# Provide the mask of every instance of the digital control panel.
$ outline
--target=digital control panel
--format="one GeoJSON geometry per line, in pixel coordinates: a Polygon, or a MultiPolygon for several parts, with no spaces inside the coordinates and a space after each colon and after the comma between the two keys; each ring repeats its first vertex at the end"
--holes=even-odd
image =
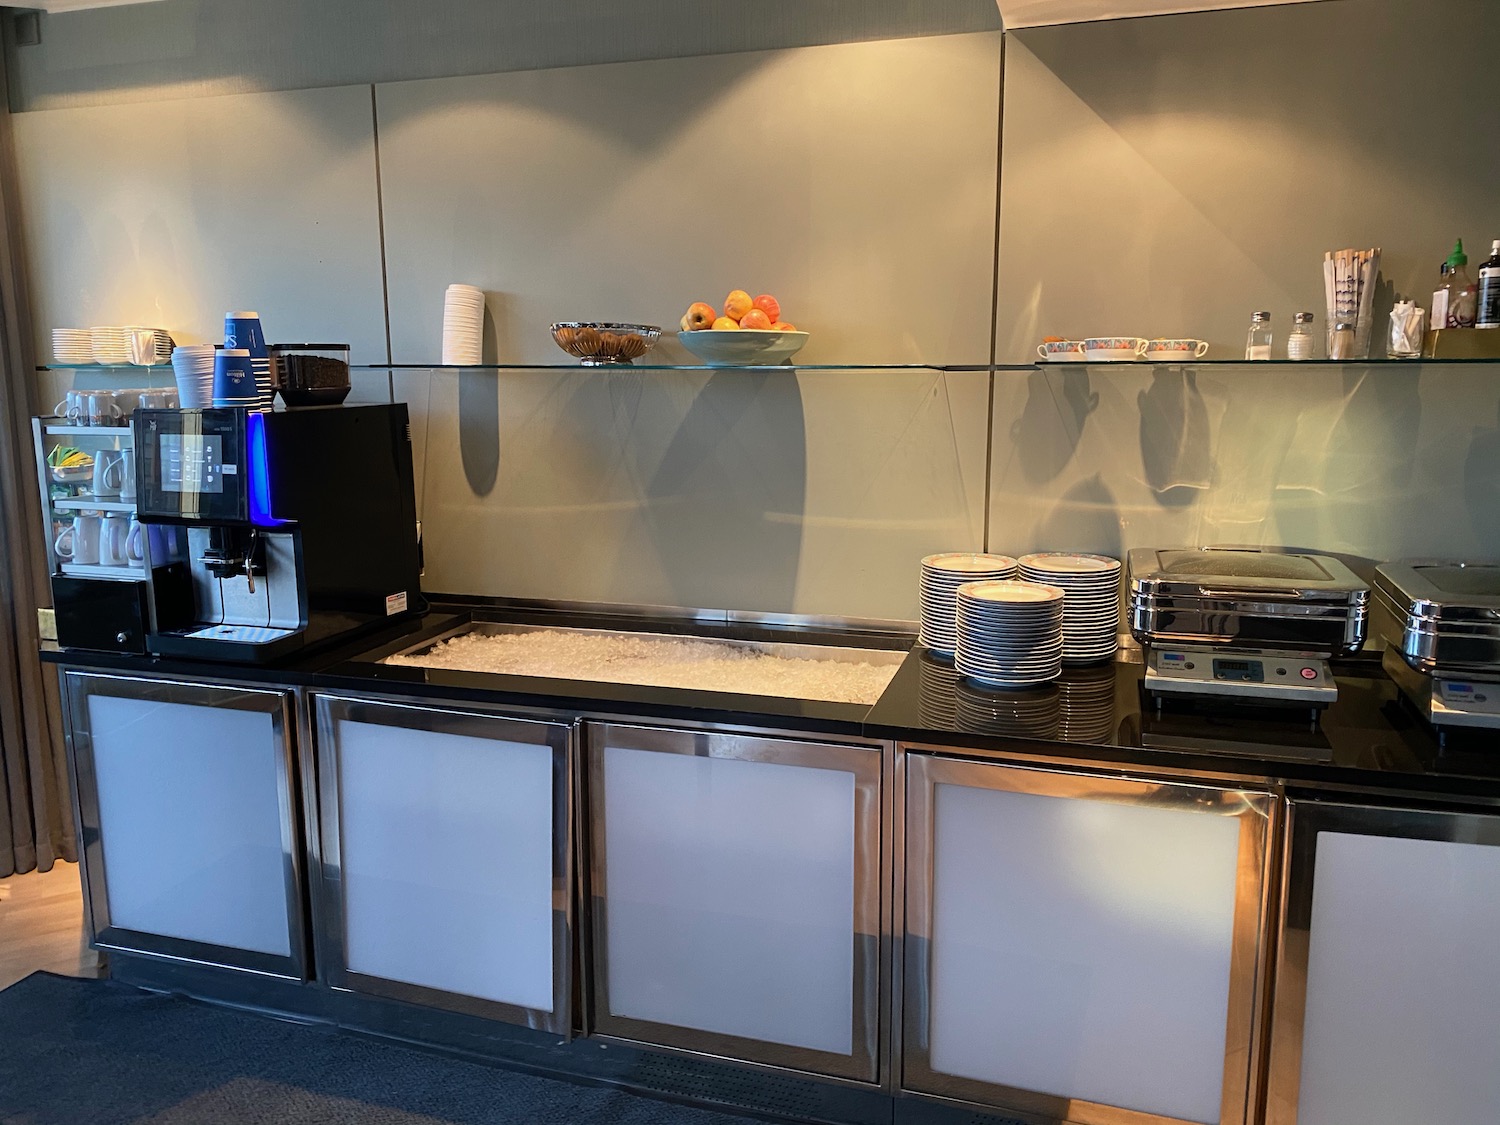
{"type": "Polygon", "coordinates": [[[1500,728],[1500,683],[1468,681],[1434,680],[1430,707],[1432,722],[1440,725],[1500,728]]]}
{"type": "Polygon", "coordinates": [[[1326,659],[1314,654],[1279,653],[1259,650],[1228,653],[1214,650],[1152,648],[1147,655],[1146,688],[1164,694],[1235,697],[1301,703],[1324,706],[1336,699],[1337,688],[1326,659]]]}
{"type": "Polygon", "coordinates": [[[137,410],[133,418],[137,481],[137,512],[143,522],[200,523],[241,523],[249,520],[246,425],[244,410],[207,409],[203,410],[137,410]]]}

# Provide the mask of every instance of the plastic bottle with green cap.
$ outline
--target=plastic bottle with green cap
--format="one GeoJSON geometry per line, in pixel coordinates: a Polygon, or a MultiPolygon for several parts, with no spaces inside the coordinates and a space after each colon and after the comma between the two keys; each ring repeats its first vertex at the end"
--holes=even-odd
{"type": "Polygon", "coordinates": [[[1436,327],[1459,328],[1472,328],[1475,324],[1477,309],[1477,289],[1466,269],[1468,261],[1460,238],[1446,261],[1446,269],[1439,287],[1434,293],[1432,325],[1436,327]]]}

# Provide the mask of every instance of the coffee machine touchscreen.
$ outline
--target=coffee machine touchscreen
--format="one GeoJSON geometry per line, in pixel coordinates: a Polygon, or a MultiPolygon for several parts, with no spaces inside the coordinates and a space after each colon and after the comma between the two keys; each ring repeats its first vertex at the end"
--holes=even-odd
{"type": "Polygon", "coordinates": [[[164,491],[178,493],[222,493],[226,467],[222,458],[222,439],[217,435],[181,433],[164,433],[159,436],[161,485],[164,491]]]}

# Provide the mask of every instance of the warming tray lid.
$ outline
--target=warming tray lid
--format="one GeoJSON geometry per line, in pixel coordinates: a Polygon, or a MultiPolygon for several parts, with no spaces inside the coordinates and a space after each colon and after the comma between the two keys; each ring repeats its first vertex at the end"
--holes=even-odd
{"type": "Polygon", "coordinates": [[[1336,604],[1363,606],[1368,602],[1369,588],[1345,565],[1332,557],[1313,554],[1286,554],[1247,549],[1203,548],[1139,548],[1129,551],[1130,591],[1133,600],[1166,596],[1204,599],[1336,604]]]}
{"type": "Polygon", "coordinates": [[[1500,627],[1500,562],[1470,562],[1435,559],[1413,559],[1381,564],[1375,572],[1376,590],[1390,602],[1398,613],[1404,613],[1413,627],[1429,624],[1464,623],[1500,627]]]}

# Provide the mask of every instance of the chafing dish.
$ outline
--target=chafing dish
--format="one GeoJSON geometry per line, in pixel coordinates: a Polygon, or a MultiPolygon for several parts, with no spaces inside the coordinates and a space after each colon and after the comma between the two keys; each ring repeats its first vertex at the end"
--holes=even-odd
{"type": "Polygon", "coordinates": [[[1347,655],[1358,651],[1365,638],[1370,590],[1344,564],[1331,557],[1313,554],[1287,554],[1235,549],[1144,549],[1129,552],[1129,617],[1131,632],[1144,646],[1189,645],[1347,655]]]}

